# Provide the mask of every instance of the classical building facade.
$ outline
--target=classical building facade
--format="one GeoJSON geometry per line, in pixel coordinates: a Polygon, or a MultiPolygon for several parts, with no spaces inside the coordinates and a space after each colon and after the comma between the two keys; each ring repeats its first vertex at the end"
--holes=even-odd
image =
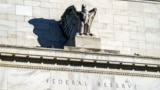
{"type": "Polygon", "coordinates": [[[61,90],[133,90],[160,90],[160,77],[159,68],[160,62],[160,38],[159,40],[160,32],[160,5],[159,1],[137,0],[0,0],[0,90],[52,90],[56,89],[61,90]],[[95,7],[98,9],[92,24],[91,31],[95,36],[76,36],[75,46],[68,46],[64,45],[66,38],[64,35],[56,30],[60,30],[59,25],[56,23],[60,21],[62,15],[68,6],[74,5],[79,12],[82,4],[86,4],[87,8],[91,9],[95,7]]]}

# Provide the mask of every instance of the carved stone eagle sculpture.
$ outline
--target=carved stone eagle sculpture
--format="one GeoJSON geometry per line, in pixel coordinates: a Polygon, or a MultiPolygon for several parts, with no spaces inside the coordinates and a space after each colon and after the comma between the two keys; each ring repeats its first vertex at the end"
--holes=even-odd
{"type": "Polygon", "coordinates": [[[60,23],[60,27],[61,27],[64,34],[68,39],[73,38],[75,37],[77,33],[80,35],[91,35],[89,36],[93,35],[90,33],[90,28],[96,13],[97,9],[95,8],[91,9],[93,10],[87,11],[87,10],[85,5],[82,5],[82,7],[81,11],[77,11],[75,7],[72,5],[73,6],[69,6],[65,11],[61,17],[60,23]]]}
{"type": "Polygon", "coordinates": [[[91,35],[90,30],[91,25],[94,17],[96,13],[96,9],[95,8],[89,11],[88,12],[85,5],[82,5],[82,7],[81,11],[77,11],[75,7],[72,5],[67,8],[61,17],[61,20],[59,21],[46,19],[40,18],[36,18],[29,20],[29,23],[35,26],[33,32],[38,36],[37,40],[39,43],[41,47],[45,47],[50,48],[48,47],[57,48],[64,48],[64,46],[75,46],[75,38],[76,34],[83,35],[91,35]]]}

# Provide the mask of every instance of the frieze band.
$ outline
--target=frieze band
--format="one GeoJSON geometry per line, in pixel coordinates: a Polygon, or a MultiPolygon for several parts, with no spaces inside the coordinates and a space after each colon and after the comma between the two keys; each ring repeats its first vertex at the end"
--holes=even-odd
{"type": "MultiPolygon", "coordinates": [[[[70,80],[56,79],[48,79],[47,78],[46,83],[51,83],[51,85],[66,85],[79,86],[88,87],[86,86],[90,85],[90,83],[86,81],[76,80],[70,80]]],[[[96,86],[100,87],[113,88],[122,88],[126,89],[124,88],[132,89],[136,89],[137,87],[137,85],[135,84],[128,83],[128,81],[127,81],[123,83],[116,83],[118,82],[110,83],[97,81],[96,84],[96,86]]]]}
{"type": "Polygon", "coordinates": [[[0,61],[0,67],[16,68],[32,69],[43,70],[50,70],[59,71],[74,72],[90,73],[106,74],[111,75],[118,75],[131,76],[146,77],[160,78],[160,76],[159,72],[155,73],[147,72],[129,71],[125,70],[121,70],[107,69],[91,68],[82,67],[78,67],[74,68],[76,67],[67,66],[61,65],[63,66],[57,65],[48,65],[38,64],[22,63],[17,63],[0,61]]]}

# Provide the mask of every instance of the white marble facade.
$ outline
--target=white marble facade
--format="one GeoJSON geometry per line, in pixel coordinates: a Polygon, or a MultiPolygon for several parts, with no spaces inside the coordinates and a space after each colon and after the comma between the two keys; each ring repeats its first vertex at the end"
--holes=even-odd
{"type": "Polygon", "coordinates": [[[7,69],[1,67],[0,70],[0,90],[7,90],[7,71],[8,73],[7,69]]]}
{"type": "Polygon", "coordinates": [[[159,90],[160,88],[160,78],[143,77],[133,76],[111,75],[105,74],[77,72],[58,71],[38,70],[30,69],[26,69],[6,68],[2,68],[1,66],[0,71],[0,90],[159,90]]]}
{"type": "Polygon", "coordinates": [[[48,71],[39,70],[35,70],[19,69],[9,69],[8,74],[8,90],[50,90],[49,87],[50,89],[50,84],[48,83],[46,83],[46,81],[49,77],[50,79],[50,72],[48,71]]]}
{"type": "Polygon", "coordinates": [[[159,28],[160,30],[160,3],[152,1],[150,2],[144,2],[147,0],[66,0],[11,0],[0,0],[0,44],[14,45],[23,46],[30,46],[35,47],[40,45],[37,40],[37,36],[33,32],[33,27],[27,22],[31,19],[35,18],[39,18],[52,19],[59,20],[62,14],[67,7],[71,5],[75,5],[78,10],[80,10],[82,4],[86,4],[90,8],[96,7],[98,10],[92,25],[91,32],[100,38],[101,38],[101,48],[104,49],[119,50],[123,54],[132,54],[137,53],[141,55],[154,56],[160,56],[160,41],[159,37],[160,33],[159,28]]]}

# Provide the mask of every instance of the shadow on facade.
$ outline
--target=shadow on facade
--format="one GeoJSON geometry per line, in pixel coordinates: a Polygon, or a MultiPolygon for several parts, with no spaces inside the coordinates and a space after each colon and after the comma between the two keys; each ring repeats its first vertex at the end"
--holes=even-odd
{"type": "Polygon", "coordinates": [[[54,20],[45,19],[41,18],[34,18],[36,19],[32,19],[28,21],[28,22],[34,26],[34,31],[33,29],[34,35],[35,33],[38,37],[38,39],[37,39],[39,43],[42,46],[40,47],[55,48],[63,48],[65,43],[66,43],[67,39],[66,38],[63,34],[61,29],[60,28],[58,21],[54,20]]]}

